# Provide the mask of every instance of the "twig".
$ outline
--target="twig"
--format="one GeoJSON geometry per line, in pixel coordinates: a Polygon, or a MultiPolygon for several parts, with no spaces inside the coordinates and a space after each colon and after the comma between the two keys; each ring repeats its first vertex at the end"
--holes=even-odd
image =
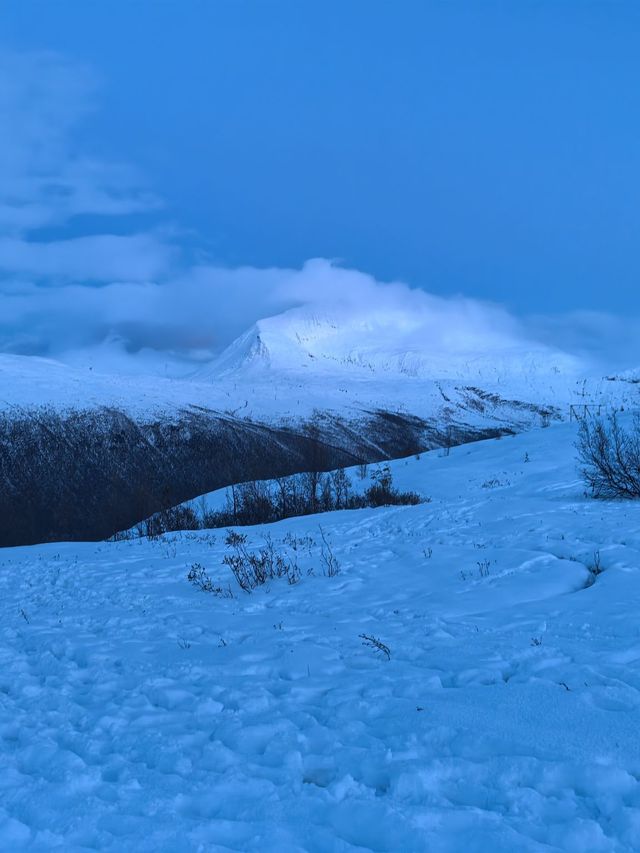
{"type": "Polygon", "coordinates": [[[387,660],[390,660],[391,654],[389,647],[378,638],[374,636],[362,633],[358,636],[363,640],[363,645],[367,646],[381,652],[386,656],[387,660]]]}

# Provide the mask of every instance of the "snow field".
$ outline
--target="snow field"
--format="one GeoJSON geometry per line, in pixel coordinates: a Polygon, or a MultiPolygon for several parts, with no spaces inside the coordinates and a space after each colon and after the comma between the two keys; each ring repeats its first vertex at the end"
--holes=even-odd
{"type": "Polygon", "coordinates": [[[56,544],[0,551],[0,738],[3,772],[0,776],[0,850],[268,851],[632,851],[640,848],[640,504],[585,500],[573,457],[574,425],[560,426],[392,463],[395,486],[427,494],[433,501],[419,506],[369,509],[288,520],[266,528],[244,528],[251,544],[260,545],[268,531],[280,550],[299,562],[303,577],[297,586],[278,579],[248,595],[237,588],[224,564],[224,531],[205,531],[115,543],[56,544]],[[196,590],[185,578],[195,561],[235,596],[228,599],[196,590]],[[320,524],[341,566],[338,577],[322,575],[320,524]],[[362,640],[363,633],[387,645],[390,658],[362,640]]]}

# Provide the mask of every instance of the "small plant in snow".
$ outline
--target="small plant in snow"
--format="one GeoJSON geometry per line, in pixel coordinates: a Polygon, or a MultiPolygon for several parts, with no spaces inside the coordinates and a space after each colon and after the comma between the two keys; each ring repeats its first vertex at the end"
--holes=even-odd
{"type": "Polygon", "coordinates": [[[378,638],[372,635],[368,635],[363,633],[358,636],[362,639],[364,645],[382,653],[387,658],[385,659],[390,660],[391,654],[389,647],[378,638]]]}
{"type": "Polygon", "coordinates": [[[284,537],[282,541],[294,551],[305,549],[311,554],[311,549],[314,544],[315,546],[315,540],[309,535],[298,537],[289,532],[284,537]]]}
{"type": "Polygon", "coordinates": [[[321,555],[320,559],[323,566],[323,574],[328,577],[336,577],[340,572],[340,566],[326,537],[322,527],[319,527],[322,542],[321,555]]]}
{"type": "Polygon", "coordinates": [[[490,572],[490,560],[484,560],[482,561],[478,561],[477,564],[479,572],[481,578],[485,578],[489,576],[490,572]]]}
{"type": "Polygon", "coordinates": [[[595,550],[593,554],[593,558],[591,563],[587,567],[590,573],[595,577],[602,573],[603,569],[601,565],[601,559],[599,550],[595,550]]]}
{"type": "Polygon", "coordinates": [[[483,482],[481,487],[485,489],[497,488],[502,485],[500,481],[496,478],[492,478],[483,482]]]}
{"type": "Polygon", "coordinates": [[[219,586],[215,585],[204,567],[199,563],[194,563],[191,567],[187,576],[187,580],[202,592],[211,593],[217,596],[227,598],[232,598],[233,594],[230,588],[225,589],[219,586]]]}

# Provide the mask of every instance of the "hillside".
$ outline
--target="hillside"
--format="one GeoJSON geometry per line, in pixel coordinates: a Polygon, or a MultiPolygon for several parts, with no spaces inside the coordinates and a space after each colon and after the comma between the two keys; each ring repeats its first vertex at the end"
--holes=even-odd
{"type": "Polygon", "coordinates": [[[454,327],[438,332],[405,313],[364,312],[338,317],[296,309],[260,322],[227,349],[216,361],[181,379],[147,375],[127,376],[31,357],[0,354],[0,545],[105,537],[167,507],[236,482],[390,458],[495,435],[516,432],[570,417],[571,408],[637,406],[640,386],[629,378],[603,377],[562,352],[496,334],[486,344],[454,327]]]}
{"type": "Polygon", "coordinates": [[[640,604],[640,505],[586,500],[573,461],[574,425],[567,424],[456,448],[446,457],[439,451],[392,463],[396,484],[431,496],[432,502],[415,507],[370,509],[290,520],[265,528],[245,529],[251,549],[270,536],[277,551],[300,566],[299,583],[275,580],[249,594],[239,590],[224,559],[224,532],[189,533],[118,543],[52,545],[4,550],[0,567],[3,677],[0,728],[6,741],[0,846],[4,849],[339,851],[574,851],[634,851],[640,846],[639,648],[636,617],[640,604]],[[186,580],[195,563],[230,597],[200,591],[186,580]],[[326,577],[323,536],[339,565],[339,574],[326,577]]]}

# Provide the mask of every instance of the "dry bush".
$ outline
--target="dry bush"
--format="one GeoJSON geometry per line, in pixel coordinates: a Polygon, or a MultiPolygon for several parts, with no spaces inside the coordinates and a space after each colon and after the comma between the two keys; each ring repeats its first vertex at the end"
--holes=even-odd
{"type": "Polygon", "coordinates": [[[617,416],[614,412],[607,418],[584,418],[581,422],[576,446],[578,451],[581,473],[593,496],[597,498],[621,498],[632,499],[640,497],[640,416],[635,415],[630,430],[620,426],[617,416]]]}

